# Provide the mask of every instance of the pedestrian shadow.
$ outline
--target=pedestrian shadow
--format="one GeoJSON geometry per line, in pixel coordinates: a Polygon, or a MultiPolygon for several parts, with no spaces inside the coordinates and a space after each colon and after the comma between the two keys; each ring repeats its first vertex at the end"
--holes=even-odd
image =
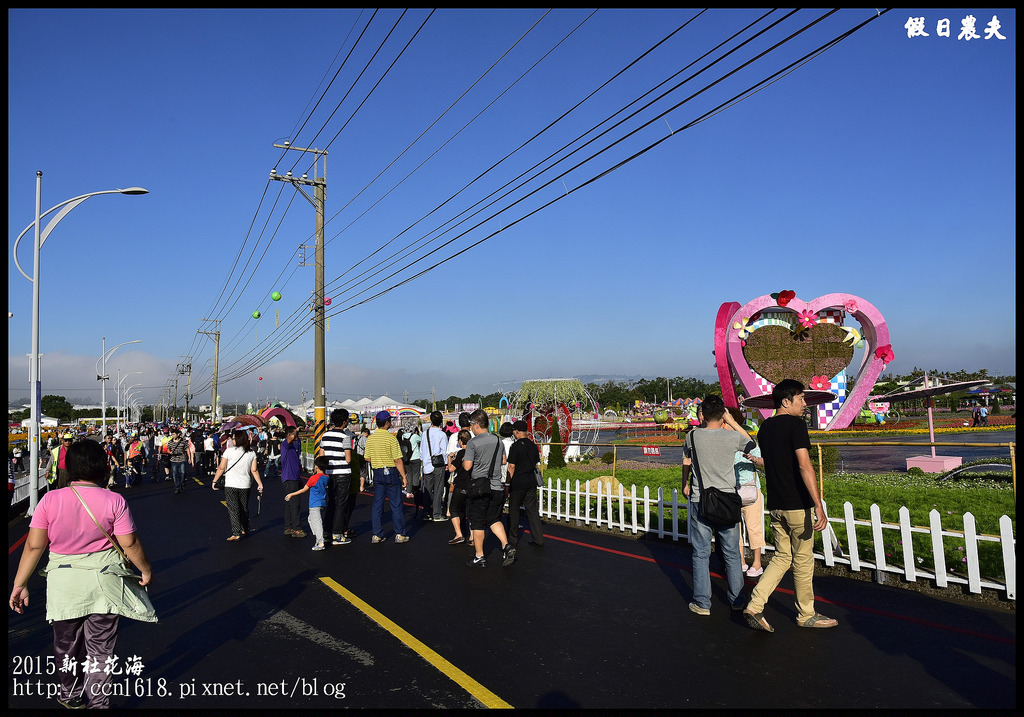
{"type": "MultiPolygon", "coordinates": [[[[150,596],[160,620],[171,617],[207,600],[251,571],[262,560],[257,557],[234,564],[229,568],[200,576],[165,591],[159,591],[150,596]]],[[[206,550],[196,550],[174,559],[174,564],[194,553],[202,553],[206,550]]]]}
{"type": "MultiPolygon", "coordinates": [[[[658,538],[657,533],[643,535],[637,544],[643,548],[687,604],[693,599],[693,570],[692,549],[690,543],[683,539],[676,543],[670,543],[658,538]]],[[[724,561],[719,553],[717,535],[715,537],[709,562],[713,600],[728,606],[727,588],[724,561]]],[[[745,578],[744,596],[748,596],[753,584],[745,578]]]]}

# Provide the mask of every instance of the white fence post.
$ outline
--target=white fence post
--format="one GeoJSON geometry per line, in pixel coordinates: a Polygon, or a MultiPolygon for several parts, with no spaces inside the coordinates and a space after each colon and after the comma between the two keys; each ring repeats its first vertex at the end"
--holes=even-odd
{"type": "Polygon", "coordinates": [[[870,505],[870,522],[872,534],[872,539],[874,550],[876,575],[875,578],[877,583],[884,583],[885,579],[884,574],[886,566],[884,542],[880,514],[880,509],[877,504],[870,505]]]}
{"type": "Polygon", "coordinates": [[[933,558],[935,566],[935,577],[937,587],[944,588],[948,586],[948,579],[944,549],[944,543],[941,522],[941,517],[938,511],[934,509],[929,514],[933,558]]]}
{"type": "Polygon", "coordinates": [[[905,571],[905,576],[908,581],[916,582],[916,568],[913,550],[912,536],[909,510],[905,505],[899,509],[900,531],[903,550],[903,555],[905,571]]]}
{"type": "Polygon", "coordinates": [[[1007,515],[1001,517],[999,522],[1006,591],[1008,599],[1015,600],[1016,571],[1015,550],[1015,546],[1013,536],[1012,521],[1007,515]]]}
{"type": "Polygon", "coordinates": [[[649,486],[644,485],[644,516],[645,514],[644,529],[646,535],[650,530],[650,510],[651,506],[649,486]]]}
{"type": "Polygon", "coordinates": [[[846,523],[847,543],[849,547],[850,561],[850,569],[855,572],[860,570],[859,549],[856,536],[856,527],[852,504],[849,502],[844,502],[844,516],[846,523]]]}
{"type": "Polygon", "coordinates": [[[968,572],[968,582],[970,593],[981,593],[980,577],[980,567],[978,549],[978,543],[975,518],[971,512],[963,514],[965,547],[968,572]]]}

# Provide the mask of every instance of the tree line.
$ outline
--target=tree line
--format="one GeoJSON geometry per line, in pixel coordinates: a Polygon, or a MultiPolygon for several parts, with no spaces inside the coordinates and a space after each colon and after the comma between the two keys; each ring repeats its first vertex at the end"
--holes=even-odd
{"type": "MultiPolygon", "coordinates": [[[[621,410],[634,405],[637,400],[643,403],[658,403],[666,401],[671,395],[671,399],[702,397],[710,393],[720,393],[719,382],[710,383],[691,377],[659,377],[652,379],[641,378],[637,380],[619,381],[610,380],[602,383],[587,383],[584,387],[603,410],[609,408],[621,410]]],[[[494,392],[487,394],[473,393],[464,397],[452,395],[444,399],[435,400],[438,410],[452,410],[457,405],[468,404],[478,404],[482,407],[497,407],[502,398],[507,397],[510,401],[515,393],[494,392]]],[[[433,408],[430,399],[416,399],[412,404],[429,411],[433,408]]]]}

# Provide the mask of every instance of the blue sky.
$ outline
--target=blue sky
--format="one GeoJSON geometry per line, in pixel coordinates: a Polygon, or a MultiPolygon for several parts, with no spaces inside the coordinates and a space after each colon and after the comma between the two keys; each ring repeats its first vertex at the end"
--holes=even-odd
{"type": "MultiPolygon", "coordinates": [[[[314,267],[300,266],[301,244],[313,245],[314,209],[289,183],[269,180],[270,170],[314,173],[302,154],[273,148],[274,142],[328,150],[326,164],[327,390],[333,400],[383,393],[414,398],[494,391],[524,379],[588,374],[713,377],[713,326],[718,306],[789,288],[805,299],[838,291],[862,296],[887,316],[898,374],[916,367],[1014,373],[1015,215],[1015,11],[973,9],[892,10],[759,92],[688,128],[696,119],[874,15],[874,10],[841,10],[713,86],[709,84],[826,13],[803,9],[577,153],[470,219],[471,207],[610,116],[697,60],[657,92],[663,92],[739,43],[697,59],[765,12],[720,9],[702,14],[534,140],[534,136],[691,18],[695,10],[408,10],[151,10],[9,10],[9,245],[33,221],[36,170],[43,171],[42,210],[82,193],[141,185],[150,195],[92,197],[62,221],[42,250],[40,327],[43,390],[83,402],[99,398],[94,369],[102,347],[142,339],[117,351],[107,366],[154,401],[185,356],[191,356],[194,402],[209,403],[213,352],[202,318],[221,319],[221,400],[298,400],[312,389],[313,332],[308,327],[314,267]],[[963,17],[975,15],[978,40],[957,40],[963,17]],[[908,38],[905,23],[923,16],[928,37],[908,38]],[[394,285],[483,239],[478,245],[405,284],[394,285]],[[368,268],[407,250],[415,252],[386,271],[368,268]],[[637,132],[565,175],[558,175],[633,130],[637,132]],[[1006,40],[984,39],[994,15],[1006,40]],[[935,32],[941,18],[950,18],[951,37],[935,32]]],[[[9,260],[9,399],[28,395],[32,287],[9,260]]],[[[19,262],[32,274],[31,231],[19,245],[19,262]]],[[[779,10],[754,28],[783,17],[779,10]]]]}

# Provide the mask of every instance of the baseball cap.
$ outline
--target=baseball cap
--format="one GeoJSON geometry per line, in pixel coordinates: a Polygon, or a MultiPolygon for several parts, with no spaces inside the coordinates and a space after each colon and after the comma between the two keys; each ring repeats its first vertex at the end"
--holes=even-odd
{"type": "Polygon", "coordinates": [[[382,410],[377,413],[375,419],[378,425],[382,425],[392,418],[390,413],[386,410],[382,410]]]}
{"type": "Polygon", "coordinates": [[[528,432],[529,430],[528,424],[523,420],[518,420],[512,423],[513,430],[519,432],[528,432]]]}

